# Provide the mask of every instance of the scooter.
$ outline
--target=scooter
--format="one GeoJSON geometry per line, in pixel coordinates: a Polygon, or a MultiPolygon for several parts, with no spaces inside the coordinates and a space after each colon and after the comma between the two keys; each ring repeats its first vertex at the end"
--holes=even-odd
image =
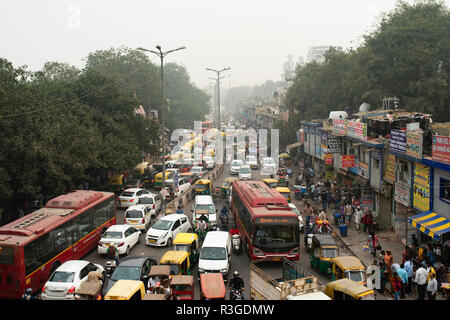
{"type": "Polygon", "coordinates": [[[233,234],[231,237],[234,254],[235,252],[238,255],[242,254],[241,238],[240,238],[239,234],[233,234]]]}
{"type": "Polygon", "coordinates": [[[243,300],[243,291],[241,287],[241,289],[231,288],[230,291],[230,299],[233,300],[243,300]]]}
{"type": "Polygon", "coordinates": [[[108,259],[106,262],[105,272],[107,277],[110,277],[114,271],[116,267],[116,261],[113,259],[108,259]]]}
{"type": "Polygon", "coordinates": [[[305,239],[304,243],[305,247],[308,251],[312,248],[312,239],[315,233],[314,230],[310,227],[308,227],[305,231],[305,239]]]}

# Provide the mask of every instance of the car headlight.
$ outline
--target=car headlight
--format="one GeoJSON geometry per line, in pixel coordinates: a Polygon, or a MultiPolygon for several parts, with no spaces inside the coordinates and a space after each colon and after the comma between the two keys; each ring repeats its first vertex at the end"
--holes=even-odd
{"type": "Polygon", "coordinates": [[[168,234],[168,232],[164,233],[161,237],[160,235],[160,238],[165,238],[168,234]]]}
{"type": "Polygon", "coordinates": [[[224,269],[220,269],[221,274],[222,273],[226,273],[228,271],[225,267],[224,269]]]}
{"type": "Polygon", "coordinates": [[[198,272],[201,273],[205,272],[204,271],[204,269],[202,268],[198,268],[198,272]]]}

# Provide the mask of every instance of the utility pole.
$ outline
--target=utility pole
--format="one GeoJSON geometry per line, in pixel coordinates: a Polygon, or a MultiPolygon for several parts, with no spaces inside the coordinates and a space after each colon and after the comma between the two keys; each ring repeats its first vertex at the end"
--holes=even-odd
{"type": "Polygon", "coordinates": [[[217,94],[218,112],[218,127],[219,131],[221,131],[220,108],[220,73],[224,71],[232,69],[229,67],[227,68],[223,68],[222,70],[218,70],[207,68],[206,69],[206,70],[215,72],[217,75],[217,94]]]}
{"type": "MultiPolygon", "coordinates": [[[[155,45],[159,52],[139,47],[138,49],[143,51],[150,52],[159,56],[161,63],[160,68],[161,76],[160,74],[161,88],[162,107],[161,114],[161,126],[162,124],[161,133],[161,138],[162,160],[162,189],[164,193],[166,192],[165,167],[165,160],[166,146],[164,137],[165,135],[165,109],[164,86],[164,80],[163,61],[164,57],[168,54],[175,51],[181,50],[187,47],[182,47],[164,52],[162,52],[160,45],[155,45]]],[[[162,214],[165,215],[165,195],[162,198],[162,214]]]]}

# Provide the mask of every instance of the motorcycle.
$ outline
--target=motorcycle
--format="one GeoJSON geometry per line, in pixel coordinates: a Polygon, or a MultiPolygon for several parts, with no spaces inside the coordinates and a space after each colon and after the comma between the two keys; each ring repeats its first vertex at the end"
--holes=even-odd
{"type": "Polygon", "coordinates": [[[228,216],[223,216],[225,215],[220,214],[219,219],[220,217],[221,225],[223,230],[228,230],[228,216]]]}
{"type": "Polygon", "coordinates": [[[234,253],[237,253],[235,254],[240,255],[242,252],[241,239],[239,235],[240,234],[235,234],[231,236],[232,244],[234,253]]]}
{"type": "Polygon", "coordinates": [[[309,250],[312,248],[312,239],[315,233],[314,230],[313,231],[311,227],[308,227],[305,231],[305,237],[304,244],[306,249],[309,250]]]}
{"type": "Polygon", "coordinates": [[[244,298],[243,293],[243,289],[241,288],[242,289],[231,288],[230,291],[230,300],[243,300],[244,298]]]}
{"type": "Polygon", "coordinates": [[[112,259],[108,259],[106,262],[105,272],[107,277],[110,277],[114,271],[116,267],[116,261],[112,259]]]}

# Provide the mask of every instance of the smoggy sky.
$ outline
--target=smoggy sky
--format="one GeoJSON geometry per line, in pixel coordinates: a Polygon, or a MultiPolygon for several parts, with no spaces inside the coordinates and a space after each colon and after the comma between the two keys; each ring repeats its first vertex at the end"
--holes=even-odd
{"type": "MultiPolygon", "coordinates": [[[[126,1],[110,0],[16,0],[0,2],[0,57],[6,58],[16,66],[27,65],[30,70],[40,70],[46,61],[64,62],[82,68],[89,52],[123,46],[132,48],[143,47],[154,50],[158,43],[164,51],[185,45],[187,49],[169,54],[164,62],[175,62],[186,66],[192,80],[200,89],[209,85],[214,74],[204,68],[220,69],[231,66],[231,71],[224,72],[226,86],[255,85],[263,83],[267,80],[279,81],[288,55],[292,55],[295,63],[301,55],[305,60],[309,46],[327,45],[340,46],[344,48],[355,47],[361,45],[361,36],[372,29],[378,15],[395,7],[395,0],[321,0],[310,1],[298,0],[281,0],[275,1],[257,0],[130,0],[126,1]]],[[[150,55],[155,63],[159,64],[159,60],[150,55]]]]}

